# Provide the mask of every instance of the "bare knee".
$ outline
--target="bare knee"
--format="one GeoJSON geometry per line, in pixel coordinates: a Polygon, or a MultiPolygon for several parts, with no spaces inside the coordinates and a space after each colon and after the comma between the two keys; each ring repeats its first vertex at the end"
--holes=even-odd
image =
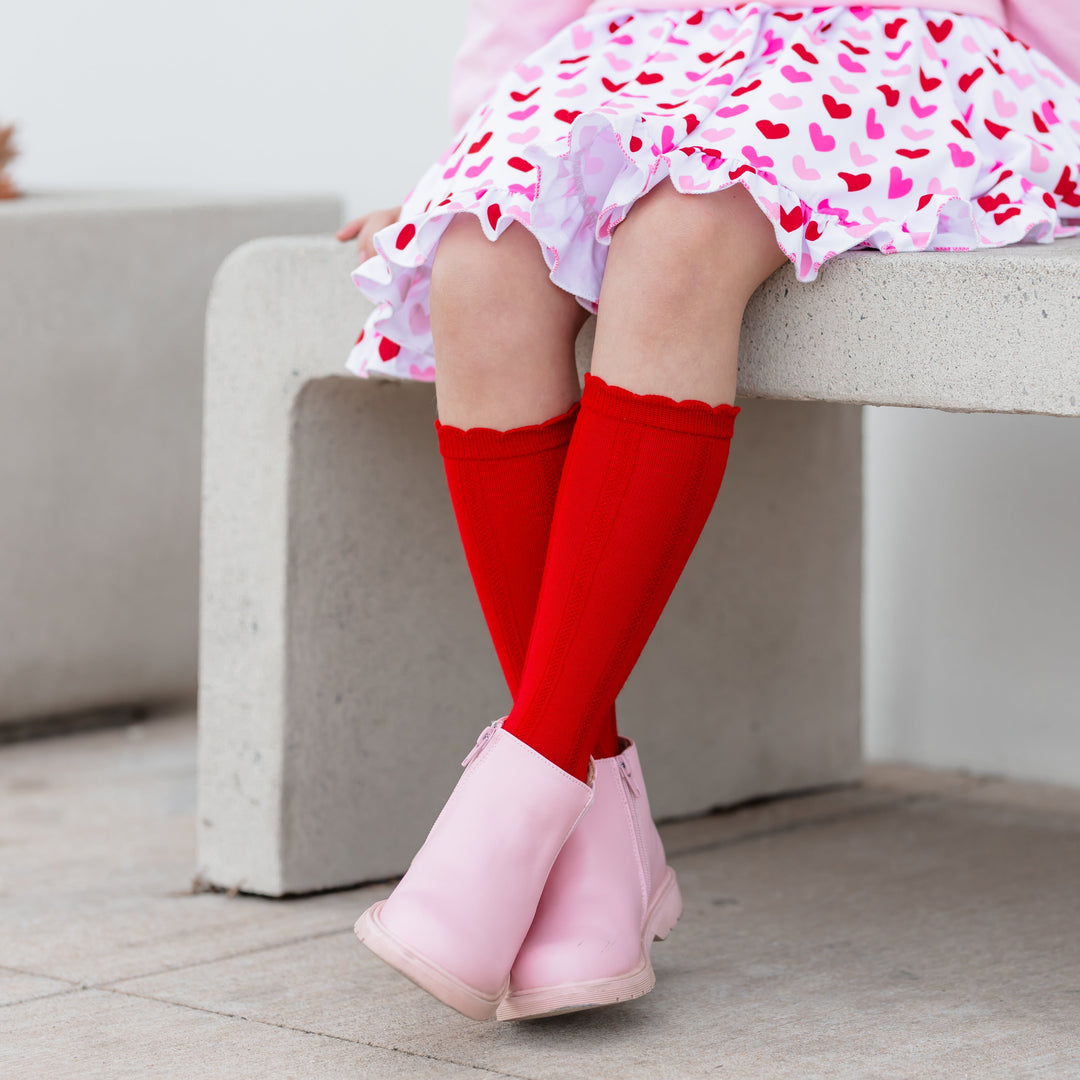
{"type": "Polygon", "coordinates": [[[670,182],[662,182],[635,203],[626,219],[614,231],[610,254],[617,271],[633,268],[639,287],[646,287],[651,295],[662,298],[667,290],[683,294],[691,283],[724,293],[735,304],[744,305],[756,288],[787,260],[776,241],[772,224],[741,184],[708,194],[679,193],[670,182]]]}
{"type": "Polygon", "coordinates": [[[473,214],[459,214],[443,234],[431,270],[430,307],[439,414],[444,423],[505,429],[539,422],[566,410],[578,394],[574,352],[576,336],[587,315],[575,298],[552,283],[538,243],[522,225],[514,223],[494,242],[487,239],[473,214]]]}
{"type": "Polygon", "coordinates": [[[478,220],[472,214],[458,214],[441,238],[431,269],[430,304],[434,337],[449,344],[453,339],[467,336],[519,347],[523,339],[540,332],[563,339],[575,336],[587,315],[572,296],[551,283],[539,244],[525,228],[515,221],[494,243],[485,236],[478,220]]]}

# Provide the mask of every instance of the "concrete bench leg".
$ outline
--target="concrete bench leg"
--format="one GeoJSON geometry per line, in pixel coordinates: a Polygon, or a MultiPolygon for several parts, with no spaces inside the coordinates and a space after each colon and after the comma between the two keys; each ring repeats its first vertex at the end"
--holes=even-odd
{"type": "MultiPolygon", "coordinates": [[[[453,784],[480,727],[506,712],[508,700],[460,549],[433,431],[434,395],[430,385],[367,382],[334,374],[358,320],[355,300],[334,291],[348,268],[336,255],[294,266],[280,243],[242,248],[219,274],[210,316],[205,448],[200,730],[199,872],[210,883],[276,896],[388,877],[404,870],[453,784]]],[[[861,424],[857,406],[746,400],[721,498],[684,578],[620,701],[623,731],[639,740],[657,816],[685,815],[750,797],[854,779],[859,771],[861,424]]]]}

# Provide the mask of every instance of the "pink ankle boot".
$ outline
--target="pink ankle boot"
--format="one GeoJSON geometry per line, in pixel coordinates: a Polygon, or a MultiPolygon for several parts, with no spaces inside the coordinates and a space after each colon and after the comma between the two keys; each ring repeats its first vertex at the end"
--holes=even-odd
{"type": "Polygon", "coordinates": [[[563,847],[551,871],[534,920],[511,971],[510,991],[496,1010],[500,1021],[580,1010],[627,1000],[647,994],[656,983],[649,956],[652,940],[666,937],[682,913],[681,899],[673,870],[667,866],[663,846],[651,816],[634,744],[626,739],[620,756],[595,761],[594,799],[583,819],[563,847]]]}
{"type": "Polygon", "coordinates": [[[502,728],[500,720],[486,729],[463,764],[465,770],[418,853],[392,895],[363,912],[354,929],[360,940],[380,958],[445,1003],[474,1019],[490,1019],[507,990],[511,967],[528,932],[552,865],[592,799],[592,788],[568,774],[502,728]]]}

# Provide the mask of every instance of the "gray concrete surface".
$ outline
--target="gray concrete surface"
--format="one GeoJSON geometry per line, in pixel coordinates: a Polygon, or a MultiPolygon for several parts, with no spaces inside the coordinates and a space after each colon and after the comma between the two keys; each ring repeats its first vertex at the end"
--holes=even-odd
{"type": "Polygon", "coordinates": [[[330,232],[341,220],[336,199],[127,193],[121,194],[40,194],[0,203],[0,358],[4,379],[0,414],[0,723],[193,697],[197,670],[197,567],[204,316],[212,275],[229,250],[255,237],[282,232],[330,232]]]}
{"type": "Polygon", "coordinates": [[[789,1080],[1076,1080],[1080,1049],[1080,791],[882,765],[869,768],[866,784],[763,803],[663,827],[663,836],[683,889],[686,913],[670,938],[653,949],[658,988],[642,1000],[600,1011],[514,1025],[470,1022],[435,1002],[359,947],[349,929],[354,916],[389,885],[288,900],[194,892],[194,721],[178,715],[130,728],[0,748],[0,1075],[21,1080],[222,1077],[298,1078],[513,1077],[535,1080],[789,1080]]]}
{"type": "MultiPolygon", "coordinates": [[[[227,260],[214,285],[208,320],[201,622],[199,869],[208,882],[273,895],[351,884],[402,872],[428,829],[459,762],[481,728],[508,710],[508,700],[461,552],[433,430],[434,396],[430,384],[359,380],[342,372],[342,363],[368,309],[347,276],[355,254],[330,242],[273,239],[246,245],[227,260]]],[[[751,797],[855,778],[859,770],[859,625],[861,534],[861,417],[857,406],[746,400],[717,510],[619,703],[623,729],[652,761],[653,806],[660,815],[689,814],[751,797]]]]}

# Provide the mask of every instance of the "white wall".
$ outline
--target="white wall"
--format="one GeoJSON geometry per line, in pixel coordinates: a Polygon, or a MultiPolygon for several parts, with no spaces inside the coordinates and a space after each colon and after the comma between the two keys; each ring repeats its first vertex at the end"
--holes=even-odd
{"type": "MultiPolygon", "coordinates": [[[[450,61],[463,25],[466,0],[406,4],[334,0],[190,0],[182,4],[150,0],[46,0],[8,6],[0,39],[0,118],[19,121],[25,153],[15,175],[28,188],[134,187],[327,192],[345,197],[351,213],[398,202],[449,136],[445,97],[450,61]]],[[[1076,552],[1080,535],[1080,423],[1021,417],[966,417],[915,411],[868,411],[867,744],[870,755],[1080,783],[1080,581],[1076,552]]]]}
{"type": "Polygon", "coordinates": [[[866,409],[866,454],[865,732],[868,756],[1080,785],[1080,421],[1048,417],[950,414],[928,410],[866,409]]]}
{"type": "Polygon", "coordinates": [[[43,0],[4,6],[0,40],[0,118],[18,122],[24,154],[14,173],[24,188],[160,187],[338,194],[346,199],[350,213],[400,202],[419,173],[443,148],[450,135],[445,94],[452,54],[464,26],[466,0],[406,4],[371,0],[183,0],[98,0],[43,0]]]}

